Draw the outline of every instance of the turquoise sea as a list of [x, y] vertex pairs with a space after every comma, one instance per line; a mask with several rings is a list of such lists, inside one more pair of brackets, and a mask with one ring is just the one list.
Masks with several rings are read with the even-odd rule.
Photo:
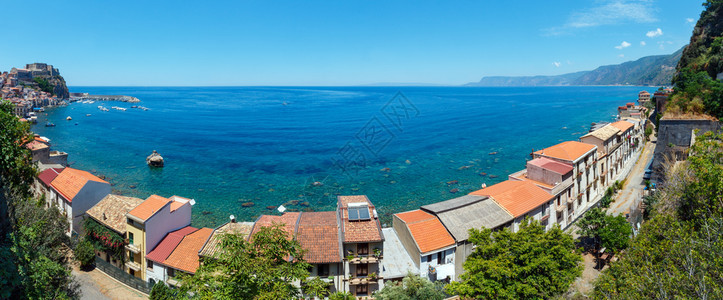
[[[569, 140], [575, 140], [589, 129], [591, 122], [612, 120], [616, 112], [616, 106], [635, 101], [641, 87], [521, 87], [507, 88], [457, 87], [71, 87], [71, 92], [87, 92], [93, 94], [135, 96], [142, 101], [136, 104], [117, 102], [76, 103], [46, 110], [32, 130], [51, 139], [53, 148], [67, 152], [72, 166], [106, 176], [117, 193], [144, 198], [152, 194], [166, 196], [177, 195], [197, 200], [193, 210], [193, 226], [215, 227], [226, 221], [231, 213], [241, 220], [253, 221], [259, 214], [279, 214], [273, 208], [282, 204], [291, 210], [333, 210], [336, 206], [336, 195], [366, 194], [377, 207], [383, 222], [390, 224], [390, 214], [417, 208], [422, 205], [449, 199], [504, 180], [508, 174], [523, 169], [531, 151]], [[149, 169], [144, 160], [154, 149], [165, 158], [166, 166], [161, 169]], [[130, 105], [142, 105], [150, 110], [131, 109]], [[57, 127], [44, 127], [46, 121], [55, 123]], [[111, 106], [126, 107], [127, 111], [114, 110]], [[108, 108], [107, 113], [98, 109], [99, 104]]]

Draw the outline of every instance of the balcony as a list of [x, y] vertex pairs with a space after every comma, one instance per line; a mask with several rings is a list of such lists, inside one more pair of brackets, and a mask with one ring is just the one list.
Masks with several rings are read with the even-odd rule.
[[126, 266], [130, 269], [137, 272], [138, 270], [139, 272], [141, 268], [140, 264], [139, 264], [135, 262], [126, 262]]
[[357, 285], [378, 284], [378, 280], [383, 278], [382, 276], [378, 276], [374, 277], [367, 276], [365, 277], [357, 277], [346, 279], [343, 280], [348, 281], [349, 281], [349, 285], [353, 286]]
[[347, 258], [350, 264], [361, 264], [378, 263], [379, 261], [382, 257], [368, 256], [356, 256], [352, 258], [351, 259]]
[[134, 253], [135, 254], [141, 253], [140, 252], [140, 250], [137, 245], [129, 244], [128, 243], [125, 247], [125, 249]]
[[567, 203], [570, 204], [574, 203], [574, 199], [575, 198], [571, 197], [567, 199]]

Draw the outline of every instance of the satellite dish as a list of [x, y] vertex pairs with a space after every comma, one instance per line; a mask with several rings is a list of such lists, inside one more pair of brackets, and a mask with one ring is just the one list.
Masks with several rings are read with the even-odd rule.
[[196, 204], [194, 203], [196, 203], [194, 199], [192, 199], [191, 198], [190, 203], [192, 206]]
[[282, 205], [280, 205], [277, 209], [278, 211], [282, 213], [286, 211], [286, 208]]

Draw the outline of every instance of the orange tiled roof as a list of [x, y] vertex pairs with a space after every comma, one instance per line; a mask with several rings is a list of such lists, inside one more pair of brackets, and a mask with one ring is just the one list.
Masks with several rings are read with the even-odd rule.
[[455, 240], [449, 233], [441, 222], [433, 215], [420, 210], [412, 211], [401, 213], [395, 215], [406, 224], [421, 253], [426, 253], [447, 247], [455, 244]]
[[[368, 199], [365, 195], [356, 195], [354, 196], [338, 196], [338, 210], [340, 214], [343, 237], [343, 241], [346, 243], [373, 242], [378, 241], [384, 241], [381, 232], [381, 227], [378, 220], [373, 214], [374, 208], [373, 204]], [[348, 203], [357, 203], [359, 202], [366, 202], [368, 206], [369, 212], [371, 219], [362, 221], [349, 221], [348, 208]]]
[[199, 266], [199, 257], [198, 253], [214, 230], [210, 228], [202, 228], [192, 233], [187, 235], [183, 239], [163, 263], [164, 265], [193, 274]]
[[156, 195], [151, 195], [142, 203], [129, 212], [128, 214], [133, 216], [141, 220], [145, 221], [157, 212], [169, 202], [172, 200]]
[[568, 141], [534, 152], [536, 154], [568, 161], [574, 161], [584, 155], [588, 152], [595, 148], [595, 146], [590, 144], [583, 143], [575, 141]]
[[303, 248], [307, 251], [303, 258], [308, 262], [314, 264], [323, 263], [333, 263], [342, 261], [341, 251], [339, 244], [339, 230], [335, 211], [327, 211], [325, 212], [305, 212], [301, 213], [297, 234], [297, 239]]
[[100, 182], [108, 184], [109, 183], [93, 175], [86, 171], [79, 170], [68, 167], [63, 170], [51, 183], [51, 186], [63, 196], [67, 200], [72, 203], [73, 199], [84, 186], [90, 181]]
[[300, 214], [299, 212], [288, 212], [290, 213], [285, 213], [281, 216], [265, 215], [260, 216], [255, 223], [254, 227], [252, 230], [251, 236], [255, 235], [262, 227], [267, 227], [271, 226], [275, 224], [283, 224], [282, 228], [288, 235], [289, 239], [295, 238], [294, 237], [297, 222], [299, 218]]
[[624, 132], [633, 127], [634, 125], [633, 123], [625, 121], [618, 121], [611, 124], [609, 124], [617, 128], [622, 132]]
[[539, 187], [528, 181], [513, 181], [507, 180], [489, 187], [470, 193], [471, 195], [486, 196], [490, 197], [516, 218], [523, 215], [549, 201], [554, 197]]

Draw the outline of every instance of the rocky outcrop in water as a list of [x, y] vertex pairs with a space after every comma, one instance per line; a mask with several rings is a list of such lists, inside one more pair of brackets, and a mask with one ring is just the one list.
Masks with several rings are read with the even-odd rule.
[[164, 160], [162, 156], [155, 150], [153, 150], [153, 153], [146, 158], [146, 161], [149, 167], [163, 167], [164, 165]]

